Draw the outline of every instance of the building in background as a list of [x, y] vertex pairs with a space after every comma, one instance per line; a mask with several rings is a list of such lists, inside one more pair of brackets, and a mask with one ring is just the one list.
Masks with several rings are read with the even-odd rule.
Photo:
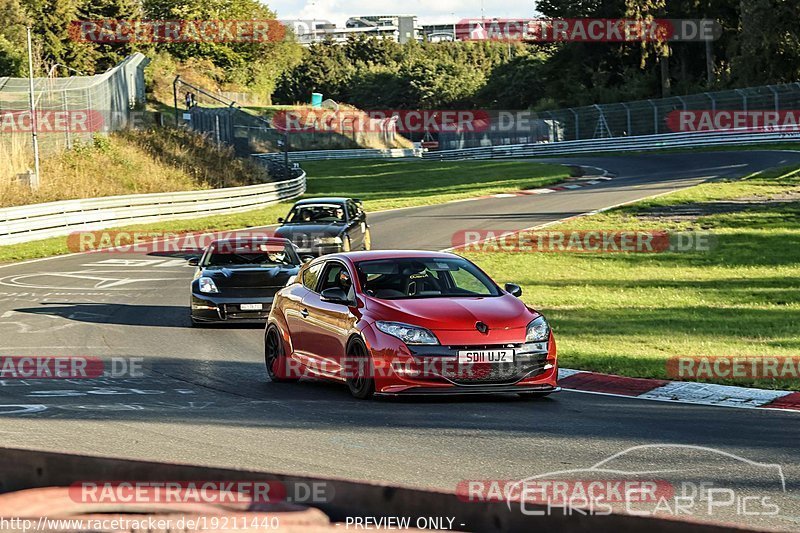
[[415, 15], [367, 15], [348, 18], [344, 27], [337, 27], [334, 23], [324, 20], [310, 20], [306, 19], [281, 21], [287, 26], [292, 29], [299, 43], [306, 46], [316, 42], [330, 41], [336, 43], [345, 43], [350, 36], [362, 35], [384, 39], [389, 39], [403, 44], [413, 40], [422, 41], [422, 34]]

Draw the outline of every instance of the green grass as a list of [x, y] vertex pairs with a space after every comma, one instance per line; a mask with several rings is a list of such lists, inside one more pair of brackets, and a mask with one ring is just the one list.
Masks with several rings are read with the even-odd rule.
[[[664, 196], [548, 228], [548, 230], [579, 229], [662, 229], [676, 231], [710, 231], [716, 243], [710, 251], [685, 253], [669, 252], [652, 254], [546, 253], [473, 253], [469, 255], [500, 282], [517, 281], [524, 287], [523, 300], [547, 314], [557, 336], [561, 366], [638, 377], [667, 378], [666, 361], [674, 356], [800, 356], [800, 195], [786, 202], [742, 205], [724, 201], [732, 199], [763, 199], [792, 192], [800, 194], [800, 168], [771, 171], [740, 181], [711, 182]], [[751, 380], [714, 382], [800, 391], [800, 380]], [[652, 215], [658, 211], [689, 207], [708, 214], [686, 220], [656, 219]]]
[[[400, 160], [359, 160], [344, 161], [308, 162], [302, 165], [307, 172], [307, 196], [337, 195], [362, 198], [367, 212], [391, 208], [434, 204], [466, 197], [531, 188], [561, 181], [568, 176], [568, 168], [558, 165], [548, 165], [519, 161], [487, 162], [431, 162]], [[119, 228], [127, 231], [194, 232], [235, 229], [273, 224], [278, 217], [287, 214], [292, 202], [284, 202], [266, 208], [230, 215], [220, 215], [188, 220], [180, 220]], [[69, 253], [66, 236], [0, 247], [0, 263], [18, 261]]]
[[345, 161], [318, 161], [303, 163], [303, 168], [307, 171], [309, 191], [312, 195], [333, 195], [357, 197], [365, 201], [368, 210], [376, 210], [403, 207], [436, 204], [452, 200], [484, 195], [539, 187], [561, 181], [569, 175], [567, 169], [559, 165], [546, 165], [520, 161], [457, 161], [439, 162], [416, 160], [349, 160]]

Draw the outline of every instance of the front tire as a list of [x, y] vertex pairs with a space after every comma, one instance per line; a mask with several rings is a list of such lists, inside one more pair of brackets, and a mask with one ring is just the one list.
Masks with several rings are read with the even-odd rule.
[[359, 339], [354, 339], [349, 345], [346, 358], [351, 363], [346, 366], [349, 375], [346, 380], [347, 384], [352, 396], [358, 399], [369, 399], [374, 395], [375, 387], [372, 359], [363, 341]]
[[272, 382], [283, 383], [296, 382], [298, 378], [294, 377], [287, 377], [286, 372], [287, 362], [282, 340], [276, 327], [270, 327], [265, 336], [265, 365], [267, 375]]

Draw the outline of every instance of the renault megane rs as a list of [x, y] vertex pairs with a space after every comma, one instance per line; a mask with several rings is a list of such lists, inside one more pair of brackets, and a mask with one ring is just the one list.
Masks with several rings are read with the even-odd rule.
[[265, 359], [267, 374], [273, 382], [294, 381], [302, 377], [326, 378], [346, 383], [355, 398], [368, 398], [374, 395], [424, 395], [486, 393], [516, 393], [526, 397], [543, 396], [557, 390], [556, 344], [546, 318], [520, 301], [521, 287], [509, 283], [502, 289], [473, 263], [455, 254], [413, 251], [367, 251], [325, 255], [302, 266], [294, 282], [276, 293], [265, 331]]

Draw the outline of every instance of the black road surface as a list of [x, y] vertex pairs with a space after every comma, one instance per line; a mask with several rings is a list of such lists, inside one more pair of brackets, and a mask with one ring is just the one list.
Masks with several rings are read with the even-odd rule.
[[[164, 255], [102, 253], [75, 255], [0, 267], [0, 356], [80, 355], [140, 361], [144, 377], [110, 377], [86, 380], [0, 379], [0, 433], [3, 445], [226, 466], [249, 467], [312, 475], [327, 475], [453, 490], [463, 480], [514, 480], [555, 471], [585, 468], [634, 446], [653, 444], [688, 445], [715, 449], [671, 448], [630, 450], [614, 462], [623, 471], [680, 470], [678, 474], [659, 474], [659, 479], [739, 482], [744, 492], [779, 503], [776, 517], [762, 500], [750, 500], [749, 517], [733, 503], [724, 506], [719, 495], [710, 518], [794, 530], [800, 529], [800, 418], [793, 413], [672, 404], [565, 391], [535, 403], [507, 397], [362, 402], [351, 398], [344, 386], [306, 381], [292, 385], [268, 383], [264, 373], [262, 330], [258, 327], [192, 329], [188, 319], [188, 285], [193, 271], [181, 258]], [[557, 159], [552, 161], [595, 166], [617, 174], [613, 180], [580, 189], [533, 196], [497, 198], [370, 214], [376, 248], [449, 248], [453, 233], [462, 229], [519, 229], [689, 186], [719, 176], [742, 176], [762, 169], [800, 161], [800, 152], [756, 151]], [[779, 465], [787, 483], [785, 493], [775, 470], [746, 461]], [[697, 506], [693, 518], [708, 519], [707, 507]], [[127, 375], [119, 363], [115, 371]]]

